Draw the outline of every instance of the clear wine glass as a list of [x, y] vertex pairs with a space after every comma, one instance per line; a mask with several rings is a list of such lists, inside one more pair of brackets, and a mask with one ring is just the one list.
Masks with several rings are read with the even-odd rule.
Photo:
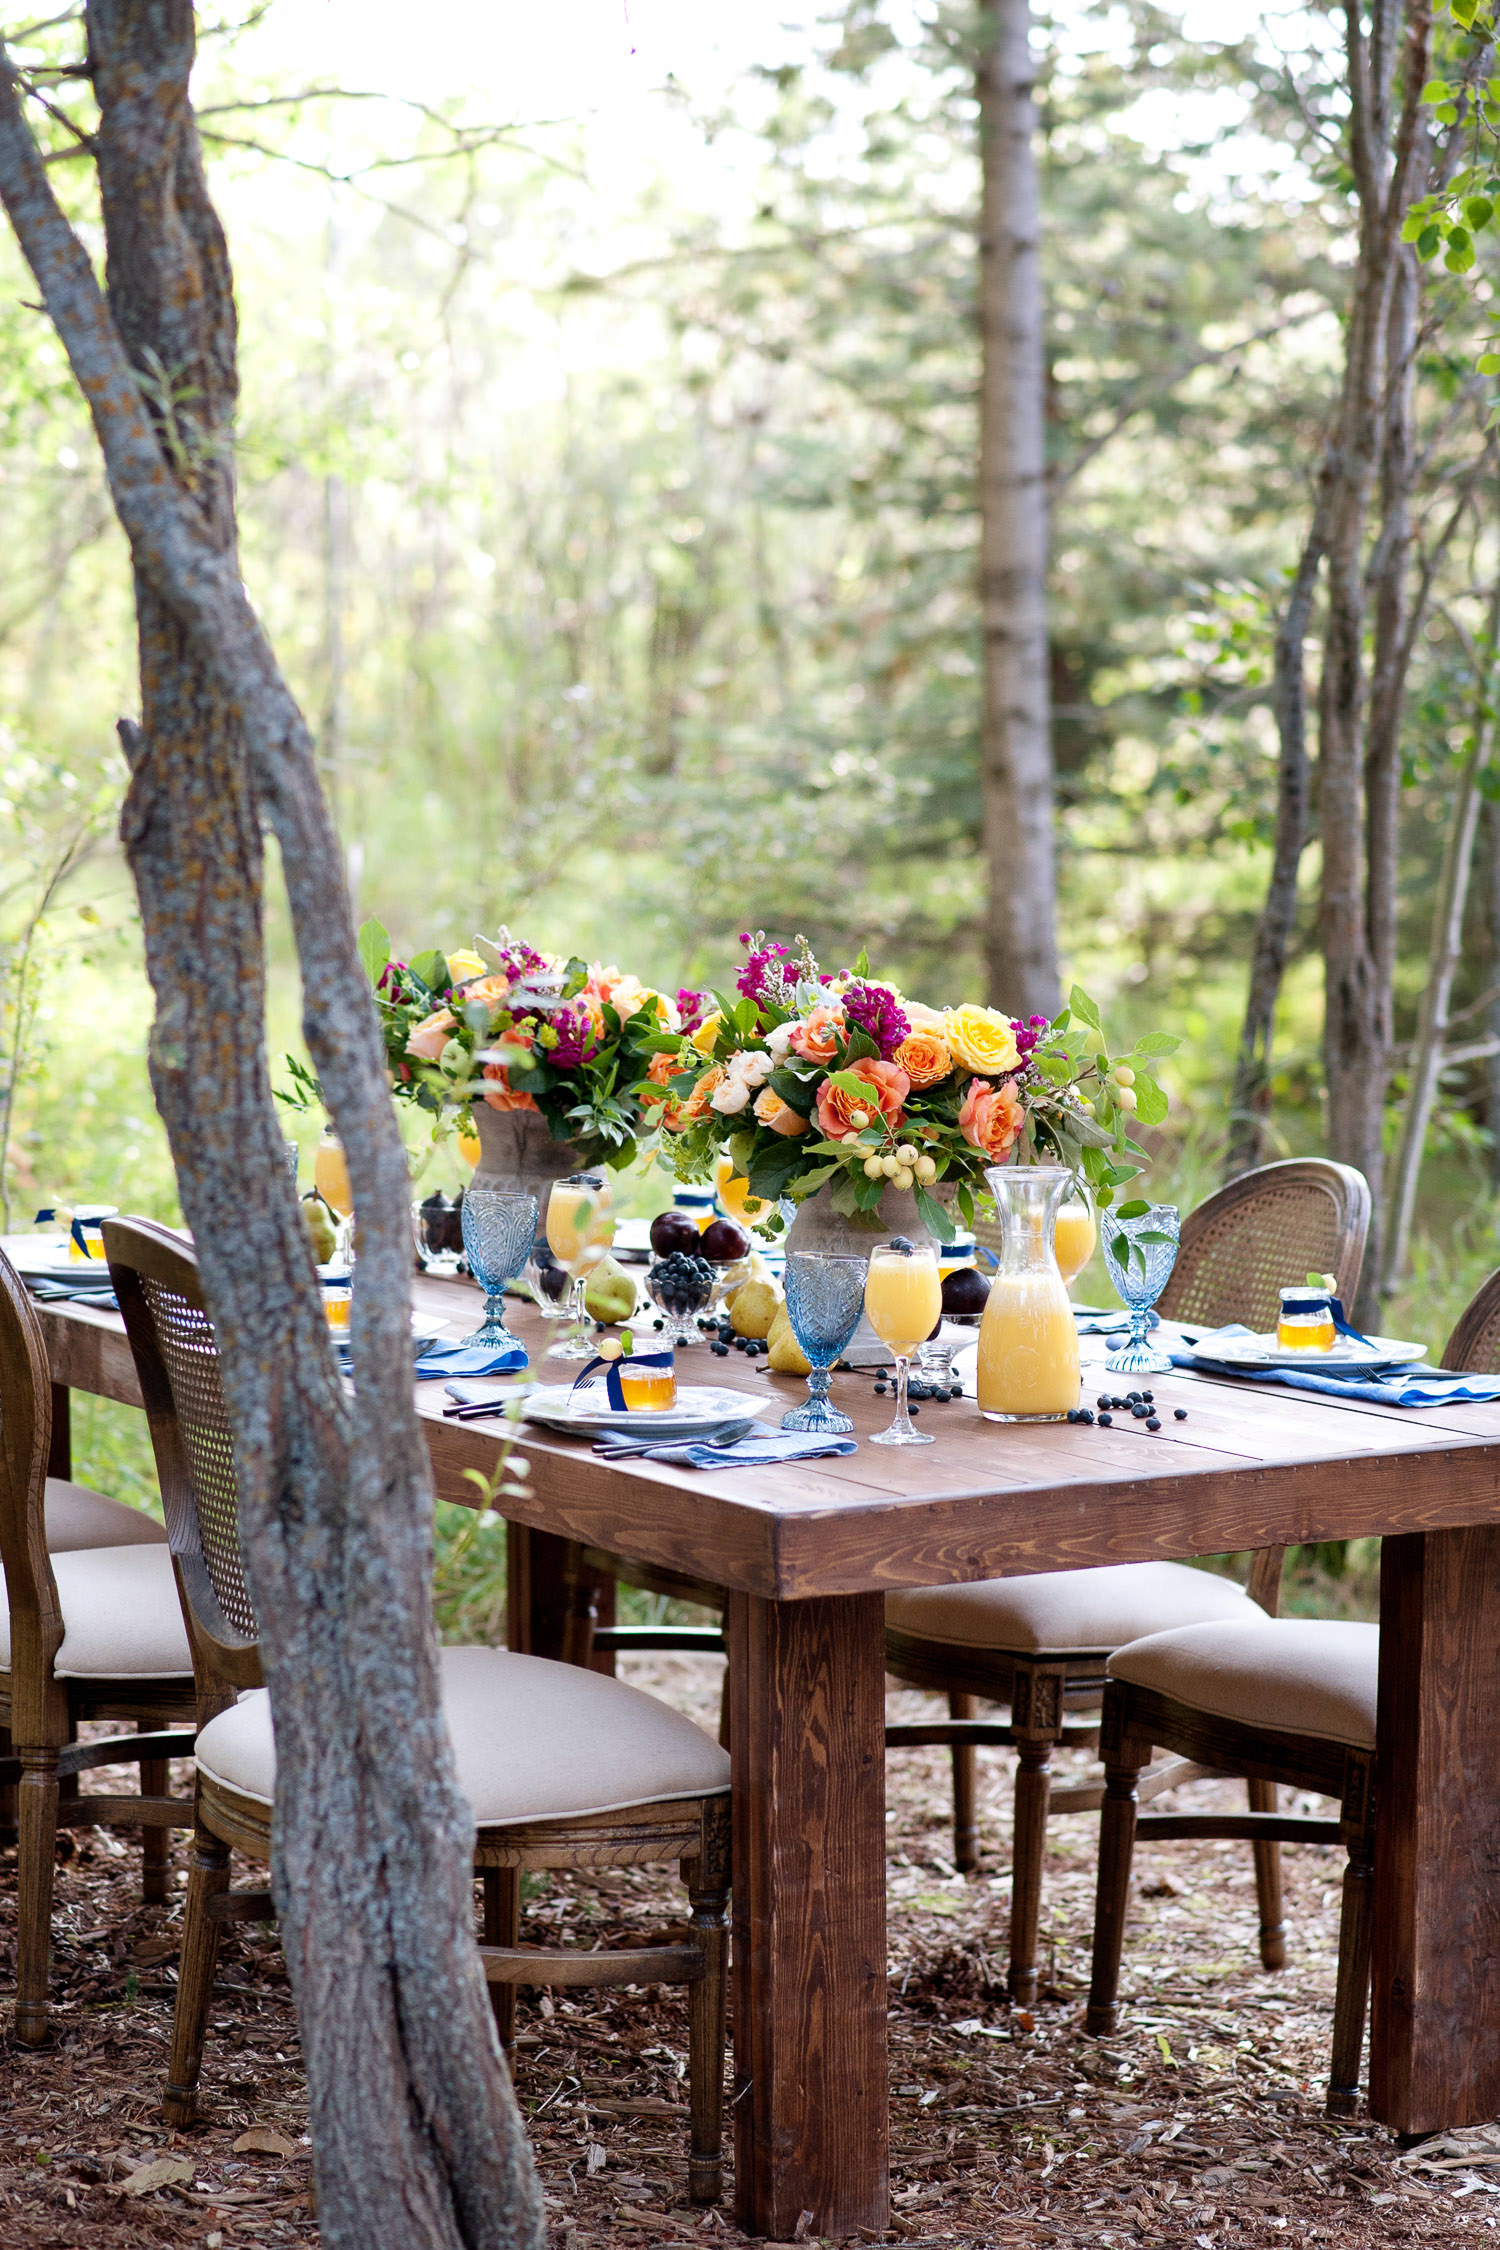
[[910, 1361], [941, 1315], [941, 1286], [936, 1255], [929, 1245], [918, 1246], [903, 1236], [871, 1249], [863, 1306], [873, 1329], [894, 1355], [897, 1383], [895, 1416], [889, 1428], [871, 1437], [871, 1444], [910, 1445], [935, 1442], [930, 1433], [919, 1432], [911, 1421], [907, 1396]]
[[545, 1218], [546, 1242], [556, 1261], [573, 1279], [569, 1310], [574, 1324], [573, 1333], [555, 1346], [549, 1356], [587, 1360], [595, 1355], [585, 1298], [588, 1277], [606, 1255], [614, 1239], [615, 1221], [608, 1178], [602, 1171], [575, 1174], [552, 1183]]
[[1148, 1341], [1149, 1316], [1174, 1267], [1179, 1241], [1179, 1213], [1177, 1207], [1162, 1205], [1125, 1205], [1119, 1213], [1104, 1212], [1101, 1227], [1105, 1260], [1109, 1275], [1131, 1318], [1126, 1344], [1106, 1357], [1104, 1365], [1107, 1372], [1128, 1375], [1170, 1373], [1172, 1360]]
[[[538, 1236], [522, 1276], [537, 1311], [547, 1324], [569, 1321], [571, 1317], [572, 1277], [557, 1261], [543, 1236]], [[548, 1357], [553, 1348], [549, 1343]]]
[[520, 1273], [530, 1256], [538, 1222], [537, 1197], [470, 1187], [463, 1198], [462, 1221], [465, 1250], [473, 1276], [486, 1293], [485, 1315], [480, 1328], [462, 1340], [464, 1347], [520, 1351], [525, 1364], [525, 1345], [505, 1326], [503, 1287]]
[[796, 1341], [810, 1364], [807, 1402], [782, 1416], [782, 1429], [835, 1435], [852, 1432], [854, 1425], [849, 1416], [832, 1406], [829, 1397], [831, 1369], [847, 1347], [859, 1323], [863, 1308], [867, 1258], [837, 1254], [789, 1252], [786, 1257], [785, 1280], [787, 1311]]

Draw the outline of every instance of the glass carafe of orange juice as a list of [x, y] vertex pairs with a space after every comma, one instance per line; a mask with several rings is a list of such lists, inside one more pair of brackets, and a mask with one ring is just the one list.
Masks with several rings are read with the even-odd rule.
[[990, 1169], [985, 1175], [998, 1206], [1002, 1230], [1001, 1254], [980, 1325], [976, 1379], [979, 1411], [990, 1420], [1057, 1421], [1080, 1404], [1081, 1382], [1077, 1330], [1053, 1244], [1057, 1210], [1072, 1187], [1072, 1176], [1065, 1166], [1011, 1166]]

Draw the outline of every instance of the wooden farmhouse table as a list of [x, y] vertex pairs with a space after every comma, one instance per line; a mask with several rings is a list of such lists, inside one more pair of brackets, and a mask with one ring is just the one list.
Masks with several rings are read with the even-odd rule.
[[[963, 1402], [928, 1409], [933, 1448], [871, 1450], [801, 1466], [702, 1472], [596, 1458], [586, 1442], [525, 1429], [526, 1493], [512, 1501], [512, 1633], [515, 1644], [560, 1653], [560, 1556], [577, 1540], [726, 1588], [734, 1792], [734, 2093], [739, 2216], [748, 2231], [778, 2239], [882, 2228], [888, 2216], [882, 1595], [893, 1588], [1366, 1535], [1383, 1535], [1375, 1935], [1369, 2083], [1372, 2113], [1399, 2133], [1431, 2132], [1500, 2116], [1500, 1404], [1401, 1410], [1181, 1373], [1154, 1381], [1159, 1407], [1190, 1409], [1153, 1436], [1141, 1424], [993, 1426]], [[140, 1403], [122, 1327], [115, 1316], [60, 1304], [41, 1307], [55, 1384]], [[492, 1470], [506, 1422], [443, 1422], [441, 1382], [417, 1388], [440, 1497], [475, 1506], [465, 1469]], [[693, 1378], [743, 1387], [778, 1414], [801, 1390], [736, 1354], [720, 1360], [688, 1352]], [[461, 1335], [474, 1316], [467, 1284], [417, 1282], [416, 1303]], [[865, 1436], [890, 1410], [857, 1375], [834, 1386]], [[540, 1350], [541, 1321], [523, 1307], [516, 1326]], [[66, 1397], [56, 1466], [65, 1474]]]

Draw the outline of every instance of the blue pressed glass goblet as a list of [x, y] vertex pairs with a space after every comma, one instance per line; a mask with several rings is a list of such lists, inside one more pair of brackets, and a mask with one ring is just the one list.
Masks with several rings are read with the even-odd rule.
[[1174, 1267], [1179, 1242], [1179, 1212], [1174, 1206], [1150, 1205], [1127, 1216], [1105, 1213], [1100, 1220], [1107, 1272], [1131, 1317], [1127, 1342], [1105, 1358], [1105, 1371], [1126, 1375], [1170, 1373], [1172, 1360], [1148, 1341], [1148, 1324], [1151, 1312]]
[[859, 1323], [863, 1307], [868, 1260], [864, 1257], [836, 1254], [789, 1252], [786, 1259], [785, 1280], [787, 1311], [796, 1341], [810, 1364], [807, 1403], [784, 1414], [780, 1427], [791, 1431], [843, 1434], [853, 1431], [853, 1420], [830, 1404], [829, 1395], [831, 1368], [848, 1346]]
[[525, 1346], [504, 1324], [503, 1287], [520, 1273], [531, 1255], [538, 1222], [538, 1204], [535, 1196], [510, 1194], [470, 1186], [462, 1200], [462, 1227], [465, 1250], [471, 1271], [486, 1295], [485, 1314], [480, 1328], [462, 1340], [464, 1347], [521, 1352], [525, 1363]]

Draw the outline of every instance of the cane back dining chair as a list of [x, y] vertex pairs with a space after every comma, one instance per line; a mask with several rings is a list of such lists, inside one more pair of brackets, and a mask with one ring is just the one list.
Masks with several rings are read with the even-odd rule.
[[[703, 2203], [720, 2196], [729, 1861], [729, 1761], [715, 1741], [660, 1700], [593, 1672], [489, 1647], [441, 1649], [444, 1715], [477, 1830], [475, 1864], [483, 1888], [483, 1962], [503, 2043], [512, 2045], [516, 1987], [678, 1983], [689, 1987], [690, 2196]], [[179, 2126], [194, 2116], [221, 1929], [226, 1921], [272, 1917], [269, 1890], [230, 1890], [230, 1852], [264, 1863], [270, 1859], [276, 1758], [268, 1694], [261, 1681], [256, 1611], [241, 1560], [233, 1447], [212, 1326], [203, 1305], [195, 1259], [178, 1239], [142, 1220], [107, 1220], [103, 1238], [143, 1392], [198, 1670], [197, 1809], [165, 2112]], [[680, 1943], [612, 1952], [519, 1945], [519, 1879], [525, 1870], [589, 1869], [663, 1861], [679, 1864], [691, 1901], [691, 1927]]]
[[[969, 1872], [978, 1865], [974, 1752], [979, 1745], [1013, 1745], [1019, 1754], [1015, 1790], [1009, 1987], [1016, 2001], [1034, 1999], [1046, 1824], [1051, 1815], [1098, 1809], [1103, 1784], [1090, 1779], [1054, 1787], [1050, 1768], [1056, 1745], [1094, 1746], [1099, 1721], [1069, 1719], [1068, 1712], [1098, 1708], [1111, 1650], [1167, 1628], [1243, 1624], [1274, 1603], [1282, 1565], [1279, 1550], [1254, 1559], [1248, 1588], [1184, 1563], [1152, 1562], [994, 1580], [891, 1594], [886, 1603], [888, 1671], [905, 1682], [948, 1695], [949, 1720], [888, 1726], [888, 1749], [949, 1744], [953, 1762], [955, 1866]], [[1177, 1262], [1160, 1305], [1165, 1316], [1217, 1326], [1236, 1319], [1263, 1329], [1274, 1322], [1279, 1287], [1312, 1269], [1332, 1272], [1346, 1301], [1357, 1288], [1371, 1206], [1364, 1177], [1347, 1166], [1305, 1158], [1253, 1170], [1210, 1197], [1183, 1221]], [[1279, 1876], [1274, 1841], [1257, 1846], [1266, 1966], [1280, 1965]], [[1144, 1780], [1149, 1795], [1186, 1776], [1175, 1760]], [[1009, 1705], [1007, 1721], [975, 1716], [979, 1699]], [[1252, 1803], [1265, 1806], [1267, 1784], [1251, 1781]]]
[[[1272, 1613], [1225, 1630], [1199, 1627], [1162, 1632], [1116, 1650], [1108, 1661], [1102, 1732], [1105, 1773], [1091, 1987], [1084, 2028], [1100, 2036], [1113, 2032], [1135, 1839], [1240, 1838], [1279, 1856], [1271, 1909], [1280, 1938], [1279, 1850], [1282, 1843], [1342, 1844], [1346, 1848], [1327, 2114], [1347, 2117], [1357, 2104], [1372, 1936], [1378, 1629], [1374, 1624], [1278, 1618]], [[1139, 1813], [1139, 1777], [1159, 1749], [1213, 1772], [1243, 1777], [1263, 1792], [1249, 1813]], [[1443, 1351], [1442, 1367], [1470, 1373], [1500, 1373], [1500, 1276], [1489, 1276], [1460, 1317]], [[1280, 1784], [1339, 1800], [1338, 1819], [1282, 1814], [1276, 1804]], [[1268, 1909], [1262, 1883], [1262, 1950]]]
[[[143, 1898], [161, 1904], [167, 1897], [169, 1829], [192, 1827], [192, 1801], [170, 1798], [168, 1759], [192, 1751], [195, 1708], [191, 1659], [165, 1537], [149, 1518], [87, 1487], [45, 1474], [52, 1440], [52, 1396], [45, 1341], [31, 1298], [9, 1261], [0, 1254], [0, 1563], [5, 1574], [0, 1622], [0, 1784], [13, 1806], [18, 1849], [16, 2036], [25, 2045], [47, 2037], [52, 1908], [57, 1832], [94, 1826], [140, 1826], [143, 1837]], [[139, 1767], [138, 1793], [79, 1793], [78, 1777], [87, 1771], [127, 1763]], [[135, 1732], [81, 1743], [78, 1728], [88, 1721], [122, 1722]]]

